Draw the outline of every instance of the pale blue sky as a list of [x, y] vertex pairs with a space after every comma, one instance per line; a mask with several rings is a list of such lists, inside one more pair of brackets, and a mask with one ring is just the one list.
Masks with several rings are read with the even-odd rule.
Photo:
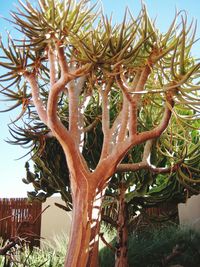
[[[25, 174], [24, 165], [25, 161], [24, 159], [15, 161], [16, 159], [22, 156], [26, 152], [21, 147], [9, 145], [5, 141], [10, 137], [7, 125], [10, 122], [11, 114], [5, 113], [0, 113], [0, 126], [1, 124], [0, 133], [0, 181], [0, 197], [19, 197], [26, 196], [27, 186], [22, 183], [21, 180]], [[187, 12], [189, 19], [197, 19], [198, 23], [198, 29], [197, 36], [200, 37], [200, 1], [194, 0], [167, 0], [163, 1], [159, 0], [145, 0], [150, 16], [153, 18], [157, 17], [157, 24], [163, 32], [170, 24], [174, 16], [175, 8], [179, 10], [185, 9]], [[113, 18], [119, 21], [122, 19], [125, 7], [128, 6], [136, 17], [140, 9], [141, 1], [139, 0], [101, 0], [104, 7], [105, 13], [109, 14], [113, 12]], [[9, 10], [13, 9], [17, 2], [17, 0], [0, 0], [0, 15], [9, 18]], [[4, 35], [6, 29], [11, 30], [11, 24], [0, 17], [0, 29], [2, 35]], [[200, 42], [195, 46], [194, 55], [200, 58]], [[0, 101], [0, 111], [2, 104]], [[34, 3], [34, 0], [30, 1]]]

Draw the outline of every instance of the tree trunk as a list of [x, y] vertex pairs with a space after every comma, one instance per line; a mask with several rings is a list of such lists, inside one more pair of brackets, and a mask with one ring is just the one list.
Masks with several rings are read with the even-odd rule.
[[125, 192], [126, 190], [122, 182], [122, 185], [120, 189], [119, 204], [118, 224], [117, 233], [116, 253], [115, 260], [115, 267], [128, 267], [128, 256], [127, 251], [128, 253], [127, 243], [128, 239], [127, 220], [127, 210], [125, 200]]
[[99, 228], [100, 217], [101, 209], [100, 211], [102, 199], [101, 197], [97, 202], [97, 196], [92, 198], [87, 196], [82, 190], [78, 189], [73, 200], [73, 207], [72, 226], [70, 238], [67, 255], [64, 267], [98, 267], [98, 254]]
[[[87, 263], [87, 267], [99, 267], [99, 239], [100, 231], [101, 213], [101, 206], [97, 206], [99, 207], [99, 214], [97, 215], [96, 224], [93, 226], [91, 236], [91, 243], [93, 239], [94, 241], [95, 239], [94, 245], [92, 249], [89, 254], [88, 262]], [[95, 206], [97, 207], [96, 204]]]
[[[93, 242], [92, 240], [95, 240], [94, 244], [91, 250], [90, 250], [88, 259], [87, 263], [87, 267], [99, 267], [99, 242], [100, 226], [100, 222], [98, 219], [97, 223], [92, 229], [91, 237], [90, 241]], [[100, 219], [100, 215], [99, 213], [99, 217]]]

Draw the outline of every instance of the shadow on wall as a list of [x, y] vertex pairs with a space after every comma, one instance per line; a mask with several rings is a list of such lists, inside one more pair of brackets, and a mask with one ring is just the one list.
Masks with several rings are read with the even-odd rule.
[[198, 196], [193, 196], [187, 200], [188, 201], [184, 204], [182, 203], [178, 205], [178, 209], [179, 215], [180, 225], [184, 226], [188, 226], [191, 228], [200, 232], [200, 195], [196, 195]]
[[51, 206], [42, 214], [41, 227], [41, 247], [44, 246], [49, 243], [53, 246], [55, 241], [59, 236], [64, 236], [68, 238], [70, 233], [72, 214], [71, 212], [67, 212], [62, 209], [57, 207], [54, 203], [59, 203], [57, 204], [65, 205], [65, 204], [64, 200], [63, 202], [60, 197], [52, 197], [47, 199], [45, 203], [42, 204], [42, 210], [43, 210], [49, 205]]
[[[52, 197], [48, 198], [46, 202], [42, 204], [42, 211], [49, 205], [51, 206], [42, 214], [41, 223], [41, 246], [45, 246], [45, 244], [49, 243], [53, 246], [55, 241], [58, 236], [64, 236], [69, 238], [70, 231], [72, 218], [72, 212], [67, 212], [62, 209], [58, 208], [54, 203], [58, 203], [64, 205], [66, 204], [59, 197]], [[192, 196], [185, 204], [182, 203], [178, 205], [178, 209], [179, 215], [180, 225], [184, 226], [188, 226], [200, 232], [200, 195], [196, 196]]]

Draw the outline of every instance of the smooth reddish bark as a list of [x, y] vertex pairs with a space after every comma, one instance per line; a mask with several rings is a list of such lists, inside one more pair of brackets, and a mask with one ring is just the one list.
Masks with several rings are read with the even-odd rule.
[[115, 263], [115, 267], [128, 267], [128, 253], [127, 255], [128, 249], [128, 245], [127, 247], [128, 239], [127, 219], [127, 209], [125, 201], [125, 193], [126, 189], [122, 184], [120, 188], [119, 203], [118, 225], [117, 230], [117, 237], [116, 252]]
[[98, 267], [98, 254], [99, 232], [100, 223], [101, 205], [103, 193], [96, 195], [94, 190], [94, 194], [89, 193], [88, 195], [83, 186], [82, 190], [77, 189], [77, 191], [73, 198], [73, 209], [72, 226], [70, 238], [67, 255], [64, 267]]
[[[135, 76], [134, 87], [127, 87], [121, 74], [108, 79], [99, 91], [102, 101], [102, 131], [104, 137], [102, 147], [101, 155], [98, 163], [96, 169], [90, 170], [82, 154], [81, 148], [82, 144], [82, 137], [85, 133], [81, 108], [86, 102], [80, 105], [80, 96], [83, 84], [82, 82], [89, 73], [92, 64], [88, 63], [79, 67], [71, 69], [66, 59], [65, 52], [62, 44], [58, 44], [54, 47], [55, 51], [49, 50], [49, 56], [51, 80], [50, 82], [51, 86], [46, 107], [45, 108], [40, 96], [37, 73], [33, 73], [25, 72], [25, 77], [31, 86], [33, 101], [41, 121], [48, 126], [52, 134], [59, 142], [64, 150], [70, 174], [70, 179], [73, 203], [73, 218], [72, 223], [71, 236], [68, 248], [68, 252], [65, 263], [65, 267], [97, 267], [98, 261], [98, 248], [100, 208], [104, 190], [110, 178], [120, 167], [120, 162], [131, 148], [146, 141], [160, 136], [167, 127], [172, 113], [172, 109], [174, 104], [171, 92], [166, 92], [166, 101], [165, 110], [162, 118], [158, 124], [150, 130], [143, 132], [138, 132], [137, 125], [137, 113], [140, 96], [136, 94], [132, 96], [130, 93], [137, 92], [144, 89], [145, 84], [151, 71], [149, 64], [144, 65], [142, 70]], [[121, 110], [116, 117], [114, 123], [110, 123], [109, 96], [114, 83], [117, 83], [122, 93], [123, 98]], [[69, 111], [69, 125], [67, 129], [58, 116], [58, 103], [60, 95], [65, 89], [68, 93]], [[60, 65], [61, 75], [57, 81], [55, 78], [55, 60]], [[122, 228], [124, 239], [126, 235], [124, 222], [120, 222]], [[101, 192], [101, 196], [98, 202], [97, 195]], [[127, 255], [125, 251], [119, 255]], [[127, 266], [124, 260], [123, 267]]]

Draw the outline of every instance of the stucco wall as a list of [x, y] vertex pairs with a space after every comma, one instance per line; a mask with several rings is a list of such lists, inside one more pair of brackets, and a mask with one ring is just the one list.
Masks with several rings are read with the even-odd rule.
[[[42, 204], [42, 211], [49, 205], [51, 206], [42, 214], [41, 225], [41, 237], [45, 239], [41, 243], [42, 247], [46, 242], [50, 242], [53, 244], [55, 237], [63, 235], [69, 238], [72, 216], [71, 212], [67, 212], [57, 207], [54, 203], [65, 204], [59, 197], [50, 197], [46, 202]], [[196, 196], [192, 196], [185, 204], [182, 203], [178, 205], [180, 224], [183, 225], [189, 226], [199, 231], [200, 231], [200, 195]]]
[[64, 205], [64, 202], [59, 198], [61, 197], [50, 197], [52, 198], [48, 198], [46, 202], [42, 204], [42, 210], [43, 210], [49, 205], [51, 206], [42, 214], [41, 225], [41, 246], [42, 246], [49, 242], [53, 244], [54, 241], [57, 236], [65, 235], [67, 237], [69, 236], [71, 223], [71, 212], [67, 212], [59, 208], [54, 204], [55, 202]]
[[196, 195], [198, 196], [193, 196], [187, 200], [188, 201], [184, 204], [182, 203], [178, 205], [179, 214], [180, 224], [185, 226], [189, 226], [194, 229], [200, 231], [200, 195]]

